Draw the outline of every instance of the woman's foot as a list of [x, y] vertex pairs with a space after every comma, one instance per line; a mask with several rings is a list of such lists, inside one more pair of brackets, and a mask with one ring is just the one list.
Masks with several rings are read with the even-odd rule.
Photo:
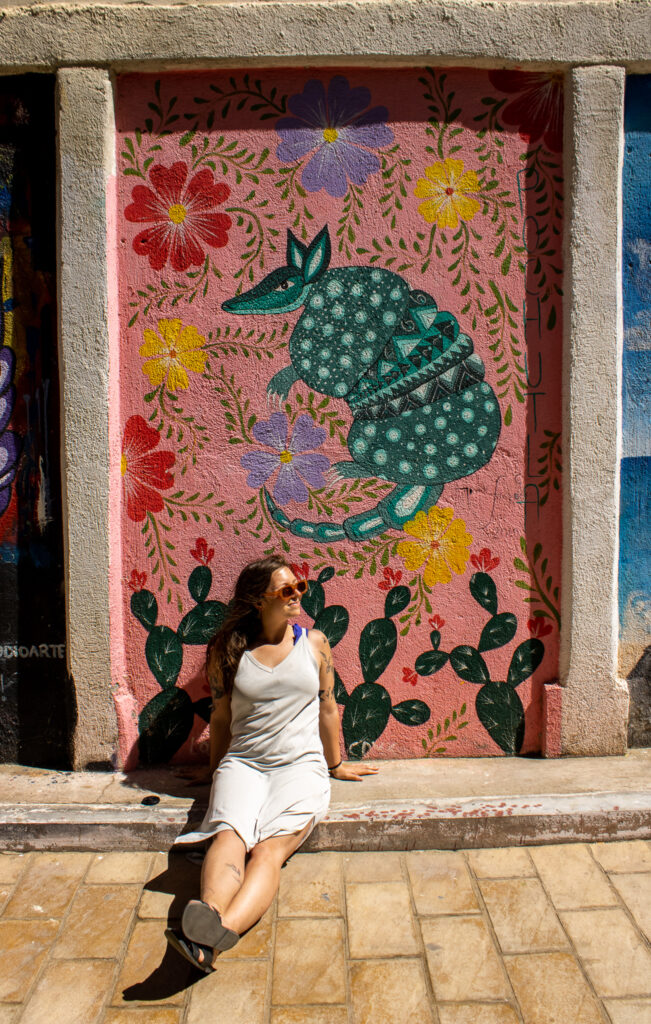
[[165, 936], [169, 945], [173, 948], [197, 968], [207, 974], [214, 971], [212, 964], [214, 956], [214, 950], [208, 946], [197, 943], [170, 929], [166, 929]]
[[218, 911], [201, 900], [190, 900], [186, 906], [182, 918], [182, 929], [185, 936], [195, 942], [223, 952], [233, 947], [239, 940], [240, 936], [235, 932], [224, 925]]

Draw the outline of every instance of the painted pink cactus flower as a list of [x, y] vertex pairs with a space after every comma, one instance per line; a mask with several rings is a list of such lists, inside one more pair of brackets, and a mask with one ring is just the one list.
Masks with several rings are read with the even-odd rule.
[[553, 630], [553, 626], [545, 622], [544, 618], [541, 615], [528, 620], [527, 624], [530, 635], [533, 637], [541, 638], [550, 634]]
[[215, 182], [211, 171], [207, 168], [202, 169], [187, 182], [188, 166], [180, 160], [168, 168], [159, 164], [151, 168], [149, 177], [152, 188], [142, 185], [135, 186], [132, 191], [132, 203], [124, 209], [127, 221], [150, 224], [133, 239], [133, 249], [139, 255], [147, 256], [152, 269], [161, 271], [169, 259], [172, 270], [185, 273], [191, 266], [201, 266], [205, 258], [205, 244], [217, 248], [224, 247], [228, 241], [228, 231], [233, 223], [227, 214], [214, 210], [230, 196], [230, 188], [223, 182]]
[[215, 552], [214, 548], [209, 548], [206, 539], [202, 537], [196, 539], [195, 547], [190, 550], [190, 554], [200, 563], [207, 566], [213, 559]]
[[256, 422], [252, 429], [253, 436], [261, 444], [274, 451], [250, 451], [242, 457], [241, 464], [249, 473], [247, 480], [249, 486], [259, 488], [279, 469], [273, 489], [273, 498], [280, 505], [286, 505], [289, 501], [304, 502], [308, 500], [308, 492], [305, 482], [311, 487], [318, 488], [326, 486], [323, 474], [330, 466], [329, 459], [314, 450], [322, 445], [326, 437], [326, 429], [316, 426], [310, 415], [304, 414], [297, 418], [291, 437], [288, 442], [289, 421], [285, 413], [277, 412], [272, 414], [269, 420]]
[[351, 87], [346, 77], [339, 75], [332, 77], [327, 90], [319, 79], [311, 79], [305, 84], [302, 94], [291, 96], [288, 105], [293, 117], [281, 118], [276, 124], [276, 130], [281, 140], [276, 152], [278, 159], [290, 164], [311, 154], [302, 172], [302, 184], [310, 193], [324, 189], [331, 197], [340, 198], [346, 194], [350, 182], [356, 185], [363, 185], [370, 175], [380, 171], [380, 159], [370, 150], [392, 144], [394, 136], [386, 124], [388, 109], [382, 105], [368, 109], [371, 102], [370, 90], [365, 87]]
[[489, 548], [482, 548], [478, 555], [472, 554], [470, 557], [471, 566], [478, 571], [482, 571], [487, 573], [495, 569], [500, 564], [500, 557], [493, 557]]

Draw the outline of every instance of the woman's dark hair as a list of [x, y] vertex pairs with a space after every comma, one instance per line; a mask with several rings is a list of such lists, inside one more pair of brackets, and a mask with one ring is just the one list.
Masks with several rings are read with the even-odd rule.
[[272, 574], [278, 569], [288, 567], [282, 556], [272, 555], [251, 562], [244, 566], [235, 584], [233, 597], [229, 605], [224, 621], [208, 645], [206, 655], [206, 669], [213, 697], [217, 696], [220, 687], [227, 694], [231, 693], [236, 672], [243, 653], [256, 639], [260, 631], [261, 622], [257, 606], [269, 586]]

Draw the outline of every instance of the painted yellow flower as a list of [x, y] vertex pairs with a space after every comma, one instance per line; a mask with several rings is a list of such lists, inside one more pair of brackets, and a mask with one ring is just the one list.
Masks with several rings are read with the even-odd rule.
[[441, 228], [456, 228], [460, 219], [470, 221], [480, 209], [480, 202], [466, 193], [478, 193], [480, 186], [476, 172], [471, 170], [464, 173], [464, 161], [447, 158], [442, 162], [438, 162], [425, 168], [426, 177], [418, 180], [414, 193], [416, 197], [426, 199], [418, 206], [419, 211], [428, 223], [435, 223]]
[[439, 583], [448, 583], [452, 578], [451, 571], [461, 575], [465, 570], [469, 555], [468, 549], [472, 542], [472, 536], [467, 533], [464, 520], [454, 518], [453, 508], [439, 508], [434, 506], [426, 513], [422, 511], [417, 512], [415, 518], [404, 525], [404, 532], [416, 540], [399, 542], [397, 552], [405, 561], [405, 568], [411, 571], [419, 569], [425, 562], [424, 581], [429, 587]]
[[205, 343], [205, 339], [194, 326], [183, 326], [180, 319], [160, 319], [158, 323], [158, 334], [149, 328], [144, 330], [144, 342], [139, 349], [140, 355], [146, 358], [142, 371], [147, 374], [153, 386], [158, 386], [167, 378], [166, 385], [173, 393], [180, 389], [187, 389], [189, 385], [187, 370], [202, 374], [206, 361], [206, 354], [201, 348]]

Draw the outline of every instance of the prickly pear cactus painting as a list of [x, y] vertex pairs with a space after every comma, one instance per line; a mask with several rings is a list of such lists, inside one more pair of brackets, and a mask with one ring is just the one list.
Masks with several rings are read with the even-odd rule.
[[351, 758], [535, 753], [544, 746], [543, 689], [558, 672], [561, 472], [560, 382], [562, 178], [561, 173], [562, 82], [551, 75], [507, 71], [359, 69], [123, 75], [117, 85], [117, 259], [119, 306], [115, 338], [115, 505], [114, 656], [122, 765], [206, 757], [207, 685], [202, 671], [203, 647], [220, 621], [241, 564], [268, 551], [280, 552], [308, 584], [302, 621], [324, 631], [335, 651], [337, 696], [342, 715], [342, 752]]

